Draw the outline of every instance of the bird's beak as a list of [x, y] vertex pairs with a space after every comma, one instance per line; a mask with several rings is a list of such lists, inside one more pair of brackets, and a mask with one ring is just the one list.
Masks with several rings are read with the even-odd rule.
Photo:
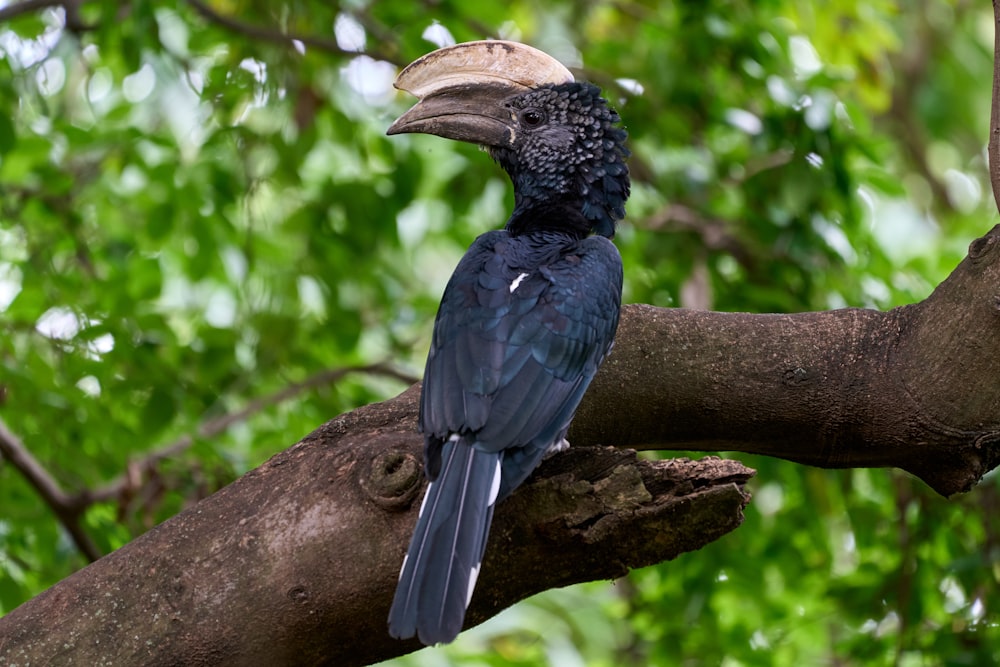
[[574, 78], [567, 68], [550, 56], [534, 48], [520, 43], [497, 40], [486, 40], [459, 44], [437, 50], [418, 59], [402, 70], [393, 85], [420, 98], [418, 103], [394, 122], [386, 132], [390, 135], [404, 133], [423, 133], [490, 146], [507, 146], [514, 140], [513, 117], [503, 102], [515, 95], [543, 85], [571, 82]]

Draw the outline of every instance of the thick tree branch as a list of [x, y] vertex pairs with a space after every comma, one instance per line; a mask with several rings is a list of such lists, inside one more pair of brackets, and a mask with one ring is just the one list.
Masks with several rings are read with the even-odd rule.
[[969, 255], [925, 301], [886, 312], [858, 309], [784, 315], [706, 312], [635, 306], [625, 309], [615, 350], [586, 394], [570, 433], [571, 443], [609, 442], [637, 448], [711, 451], [730, 450], [764, 454], [821, 467], [897, 467], [915, 474], [944, 496], [969, 489], [1000, 460], [1000, 243], [999, 226], [970, 245]]
[[[394, 641], [386, 633], [386, 617], [398, 570], [414, 522], [423, 481], [420, 463], [422, 440], [415, 430], [419, 386], [394, 399], [342, 416], [226, 488], [0, 618], [0, 661], [36, 664], [243, 665], [362, 665], [413, 650], [417, 644]], [[697, 549], [739, 525], [747, 498], [741, 487], [753, 472], [732, 461], [639, 461], [632, 452], [610, 448], [574, 448], [547, 461], [529, 483], [498, 508], [487, 557], [467, 621], [474, 625], [522, 598], [548, 588], [590, 579], [619, 577], [629, 570]]]

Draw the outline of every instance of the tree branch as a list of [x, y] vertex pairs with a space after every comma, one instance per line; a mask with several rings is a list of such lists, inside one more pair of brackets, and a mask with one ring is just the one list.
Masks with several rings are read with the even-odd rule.
[[[414, 650], [418, 644], [392, 640], [385, 631], [388, 607], [424, 485], [421, 464], [422, 438], [416, 433], [419, 387], [414, 387], [395, 399], [363, 408], [336, 419], [238, 481], [0, 618], [0, 653], [34, 664], [73, 664], [216, 665], [269, 664], [362, 665]], [[626, 571], [697, 549], [739, 525], [748, 496], [741, 489], [753, 472], [734, 461], [642, 461], [631, 451], [608, 448], [574, 448], [545, 462], [531, 481], [498, 507], [482, 574], [467, 620], [472, 626], [534, 592], [579, 581], [622, 576]]]
[[615, 349], [583, 399], [568, 438], [575, 443], [610, 442], [636, 448], [709, 451], [730, 450], [762, 454], [827, 468], [860, 467], [897, 467], [913, 473], [944, 496], [969, 489], [1000, 460], [1000, 303], [995, 286], [1000, 285], [1000, 226], [970, 245], [969, 255], [925, 301], [885, 312], [857, 309], [785, 315], [707, 312], [632, 306], [624, 309]]
[[207, 420], [197, 427], [194, 435], [184, 435], [172, 443], [154, 451], [143, 458], [130, 464], [127, 471], [100, 488], [83, 491], [72, 498], [73, 505], [82, 508], [94, 503], [119, 499], [138, 484], [141, 479], [149, 475], [160, 462], [175, 457], [189, 448], [196, 439], [210, 439], [224, 432], [231, 426], [309, 390], [330, 385], [353, 373], [364, 373], [389, 377], [408, 384], [416, 382], [417, 378], [396, 368], [386, 361], [372, 364], [328, 369], [315, 374], [300, 382], [293, 383], [272, 394], [251, 400], [242, 409]]
[[187, 435], [168, 445], [129, 465], [127, 471], [101, 488], [83, 491], [72, 495], [66, 493], [17, 436], [0, 419], [0, 455], [14, 466], [36, 491], [70, 536], [76, 546], [91, 563], [104, 555], [84, 529], [81, 520], [84, 511], [92, 504], [119, 499], [135, 489], [155, 468], [161, 461], [178, 455], [191, 446], [196, 438], [207, 439], [217, 436], [235, 424], [306, 391], [334, 383], [351, 373], [365, 373], [393, 378], [408, 384], [417, 381], [413, 376], [398, 369], [387, 362], [366, 365], [327, 369], [300, 382], [291, 384], [272, 394], [252, 400], [240, 410], [208, 420], [198, 427], [194, 436]]
[[695, 209], [679, 203], [672, 203], [660, 209], [639, 224], [647, 229], [656, 231], [666, 229], [697, 234], [705, 248], [730, 254], [750, 274], [757, 272], [758, 263], [751, 250], [730, 232], [730, 226], [725, 220], [707, 217]]
[[995, 37], [991, 112], [990, 117], [990, 135], [988, 145], [989, 171], [992, 188], [996, 205], [1000, 211], [1000, 0], [993, 0]]
[[[285, 46], [293, 46], [294, 41], [325, 52], [354, 57], [362, 54], [362, 52], [350, 51], [342, 49], [335, 40], [313, 35], [306, 35], [286, 33], [272, 28], [251, 24], [219, 13], [206, 3], [201, 0], [187, 0], [187, 2], [196, 12], [209, 21], [229, 30], [253, 38]], [[401, 67], [406, 64], [397, 57], [375, 50], [365, 49], [363, 53], [373, 58], [393, 63]]]
[[67, 4], [66, 0], [24, 0], [21, 2], [15, 3], [5, 7], [0, 8], [0, 22], [8, 21], [24, 14], [48, 8], [61, 7]]
[[928, 65], [935, 60], [935, 52], [939, 44], [936, 34], [927, 17], [926, 7], [920, 6], [910, 13], [910, 38], [903, 43], [905, 47], [894, 62], [893, 69], [899, 72], [900, 85], [893, 85], [888, 118], [891, 131], [899, 138], [898, 142], [911, 161], [916, 170], [925, 181], [931, 193], [931, 201], [946, 210], [951, 211], [955, 209], [947, 187], [934, 171], [928, 157], [928, 142], [925, 130], [914, 116], [916, 101], [921, 85], [926, 77]]
[[22, 15], [44, 9], [59, 7], [63, 8], [65, 25], [66, 29], [75, 32], [81, 32], [93, 29], [94, 27], [83, 22], [78, 9], [84, 0], [25, 0], [0, 9], [0, 23], [16, 18]]
[[0, 418], [0, 454], [15, 467], [35, 490], [52, 511], [70, 536], [76, 546], [91, 563], [101, 557], [101, 552], [82, 527], [80, 520], [81, 511], [61, 488], [58, 483], [38, 461], [18, 437], [11, 431]]

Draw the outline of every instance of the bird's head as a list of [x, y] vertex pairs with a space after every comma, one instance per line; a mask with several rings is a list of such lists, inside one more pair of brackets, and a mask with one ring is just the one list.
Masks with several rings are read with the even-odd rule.
[[435, 51], [407, 66], [396, 79], [395, 86], [419, 97], [419, 102], [391, 125], [387, 134], [419, 132], [483, 145], [507, 172], [514, 183], [516, 203], [511, 225], [540, 209], [570, 208], [581, 214], [589, 231], [612, 238], [616, 222], [624, 216], [624, 205], [629, 193], [629, 176], [625, 161], [629, 153], [625, 146], [626, 132], [618, 126], [620, 119], [593, 84], [575, 81], [571, 73], [558, 61], [537, 49], [518, 43], [492, 40], [460, 44]]

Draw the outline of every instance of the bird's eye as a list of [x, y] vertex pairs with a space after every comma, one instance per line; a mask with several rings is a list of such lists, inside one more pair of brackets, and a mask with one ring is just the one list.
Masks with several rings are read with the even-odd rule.
[[545, 122], [546, 118], [543, 112], [537, 109], [529, 108], [521, 112], [521, 120], [524, 125], [530, 128], [537, 127]]

